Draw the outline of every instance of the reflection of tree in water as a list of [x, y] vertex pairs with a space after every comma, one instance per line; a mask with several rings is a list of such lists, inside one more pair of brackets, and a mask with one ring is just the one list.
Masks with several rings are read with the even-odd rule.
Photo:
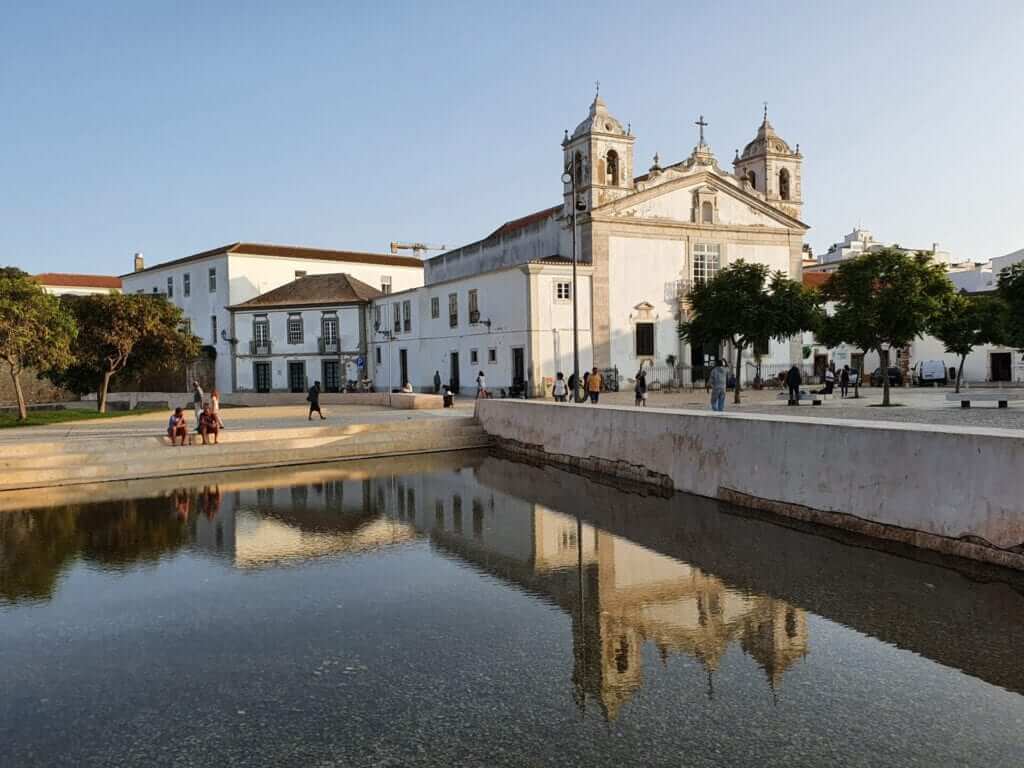
[[83, 505], [69, 505], [50, 509], [10, 512], [0, 515], [0, 600], [50, 599], [53, 595], [56, 583], [64, 569], [77, 558], [107, 567], [122, 567], [136, 563], [151, 562], [190, 543], [193, 533], [188, 514], [182, 517], [180, 513], [183, 508], [194, 514], [214, 509], [215, 502], [210, 493], [194, 492], [175, 492], [172, 496]]

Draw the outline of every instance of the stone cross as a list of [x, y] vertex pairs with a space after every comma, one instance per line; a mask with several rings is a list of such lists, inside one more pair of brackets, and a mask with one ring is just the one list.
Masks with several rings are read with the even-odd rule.
[[694, 123], [699, 127], [699, 145], [704, 145], [705, 142], [704, 137], [704, 128], [709, 125], [704, 120], [703, 115], [700, 115], [699, 120]]

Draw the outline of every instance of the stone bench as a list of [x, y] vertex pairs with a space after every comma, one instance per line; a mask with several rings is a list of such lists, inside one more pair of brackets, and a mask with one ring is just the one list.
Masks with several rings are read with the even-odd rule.
[[970, 408], [972, 401], [983, 402], [996, 402], [998, 408], [1007, 408], [1010, 401], [1024, 400], [1024, 391], [1019, 392], [963, 392], [959, 394], [953, 393], [946, 395], [946, 401], [959, 401], [962, 408]]

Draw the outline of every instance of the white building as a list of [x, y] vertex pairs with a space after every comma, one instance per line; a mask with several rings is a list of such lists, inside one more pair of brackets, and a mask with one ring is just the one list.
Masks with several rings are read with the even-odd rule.
[[205, 389], [219, 388], [223, 392], [232, 392], [236, 368], [233, 362], [234, 354], [245, 351], [236, 347], [237, 340], [230, 326], [231, 316], [229, 308], [304, 276], [342, 272], [385, 293], [418, 286], [423, 284], [423, 264], [419, 259], [389, 254], [375, 254], [239, 242], [146, 268], [141, 255], [136, 253], [134, 271], [121, 277], [125, 293], [161, 294], [182, 308], [194, 334], [201, 338], [212, 363], [207, 369], [215, 372], [214, 381], [202, 380]]
[[32, 277], [45, 292], [56, 295], [82, 295], [116, 293], [120, 293], [122, 289], [122, 280], [116, 276], [98, 275], [89, 275], [62, 273], [42, 273]]
[[365, 306], [381, 294], [379, 290], [346, 274], [324, 274], [305, 276], [230, 308], [235, 349], [232, 391], [270, 392], [275, 391], [304, 392], [317, 380], [325, 392], [341, 392], [347, 383], [363, 379], [367, 349], [366, 317]]
[[[569, 376], [573, 370], [572, 263], [561, 257], [549, 257], [457, 278], [436, 281], [424, 287], [377, 298], [373, 303], [369, 320], [374, 387], [383, 391], [409, 382], [417, 391], [433, 391], [435, 372], [455, 390], [473, 391], [477, 374], [483, 370], [488, 387], [496, 392], [531, 382], [534, 393], [550, 388], [557, 371]], [[590, 324], [591, 266], [577, 267], [578, 321], [581, 372], [593, 366]]]
[[825, 253], [818, 255], [816, 264], [804, 266], [805, 271], [826, 272], [835, 271], [842, 262], [870, 252], [889, 247], [895, 247], [907, 252], [925, 251], [931, 254], [934, 260], [953, 270], [955, 262], [950, 252], [940, 248], [939, 243], [933, 242], [930, 247], [921, 249], [907, 248], [895, 243], [886, 243], [876, 240], [871, 232], [858, 225], [840, 241], [830, 246]]

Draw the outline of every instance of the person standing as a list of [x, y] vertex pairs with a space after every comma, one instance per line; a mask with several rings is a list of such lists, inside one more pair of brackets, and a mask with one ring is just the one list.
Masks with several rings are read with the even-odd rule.
[[597, 367], [593, 367], [587, 382], [587, 391], [589, 394], [591, 404], [598, 404], [603, 378]]
[[442, 381], [438, 370], [436, 370], [433, 379], [434, 393], [438, 395], [441, 391]]
[[569, 402], [575, 403], [577, 399], [578, 384], [579, 384], [577, 375], [574, 373], [568, 377], [568, 396]]
[[566, 402], [566, 397], [568, 389], [562, 372], [558, 372], [552, 389], [554, 400], [557, 402]]
[[308, 420], [311, 420], [314, 411], [320, 416], [321, 420], [325, 419], [320, 406], [319, 399], [321, 390], [319, 381], [315, 381], [313, 386], [308, 390], [307, 399], [309, 403], [309, 409]]
[[728, 382], [729, 372], [723, 360], [720, 357], [711, 371], [708, 381], [710, 389], [711, 409], [716, 412], [724, 412], [725, 408], [726, 391]]
[[203, 407], [204, 393], [198, 381], [194, 379], [193, 383], [193, 408], [197, 426], [198, 424], [200, 415]]
[[800, 387], [802, 383], [802, 379], [800, 371], [797, 365], [794, 363], [786, 375], [786, 379], [789, 395], [788, 405], [794, 406], [799, 406], [800, 391]]
[[477, 399], [488, 398], [489, 394], [486, 388], [486, 383], [484, 371], [480, 370], [477, 377], [477, 392], [476, 397]]
[[825, 389], [823, 394], [831, 395], [833, 392], [835, 384], [835, 375], [834, 364], [833, 364], [826, 368], [824, 376], [825, 384]]
[[850, 370], [848, 365], [844, 365], [839, 377], [841, 396], [844, 400], [847, 397], [850, 380]]
[[218, 389], [214, 389], [211, 394], [210, 404], [211, 410], [217, 422], [218, 429], [224, 429], [224, 424], [220, 415], [220, 397]]
[[634, 389], [635, 393], [635, 406], [640, 407], [646, 406], [647, 392], [646, 376], [642, 368], [638, 372], [636, 376]]

